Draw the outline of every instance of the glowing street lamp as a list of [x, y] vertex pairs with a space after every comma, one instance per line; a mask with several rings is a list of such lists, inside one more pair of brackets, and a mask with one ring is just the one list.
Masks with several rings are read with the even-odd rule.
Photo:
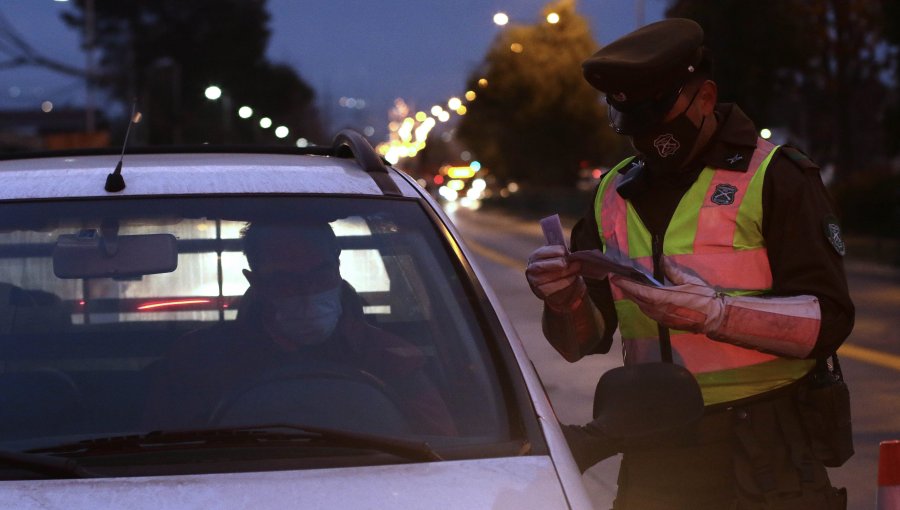
[[552, 12], [546, 16], [546, 21], [551, 24], [555, 24], [559, 22], [560, 21], [560, 17], [558, 13]]
[[253, 111], [251, 107], [247, 106], [243, 106], [239, 108], [238, 113], [239, 117], [245, 119], [249, 118], [253, 115]]
[[509, 18], [507, 14], [503, 12], [497, 12], [493, 17], [493, 21], [496, 25], [501, 26], [508, 24]]
[[218, 86], [212, 85], [205, 89], [204, 93], [206, 98], [210, 100], [218, 100], [222, 95], [222, 90]]
[[271, 119], [267, 117], [263, 117], [259, 122], [260, 127], [264, 129], [268, 129], [272, 125], [272, 121]]
[[289, 132], [289, 128], [285, 126], [278, 126], [275, 130], [275, 136], [281, 139], [282, 139], [288, 136]]

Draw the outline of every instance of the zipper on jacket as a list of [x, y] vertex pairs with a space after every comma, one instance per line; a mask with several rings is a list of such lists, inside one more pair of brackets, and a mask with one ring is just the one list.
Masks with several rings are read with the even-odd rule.
[[[653, 272], [654, 278], [661, 283], [664, 282], [665, 273], [662, 266], [663, 244], [663, 236], [655, 232], [652, 237], [652, 250]], [[662, 361], [672, 363], [673, 359], [670, 335], [669, 329], [658, 322], [658, 332], [660, 347], [660, 352]]]

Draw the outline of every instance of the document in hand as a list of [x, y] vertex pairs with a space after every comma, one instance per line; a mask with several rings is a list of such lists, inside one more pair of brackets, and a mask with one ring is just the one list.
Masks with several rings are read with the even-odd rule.
[[603, 279], [610, 273], [617, 274], [643, 284], [658, 287], [663, 285], [655, 279], [649, 274], [642, 270], [629, 265], [618, 262], [607, 256], [600, 250], [586, 250], [573, 252], [568, 255], [567, 259], [581, 262], [581, 269], [580, 274], [585, 277], [590, 278]]
[[[612, 273], [620, 275], [644, 284], [658, 287], [663, 286], [649, 274], [628, 264], [620, 263], [607, 256], [600, 250], [586, 250], [567, 254], [567, 260], [576, 260], [581, 262], [581, 275], [589, 278], [602, 279], [607, 277], [608, 273]], [[565, 237], [559, 216], [553, 215], [539, 220], [542, 230], [548, 245], [557, 245], [566, 246]]]

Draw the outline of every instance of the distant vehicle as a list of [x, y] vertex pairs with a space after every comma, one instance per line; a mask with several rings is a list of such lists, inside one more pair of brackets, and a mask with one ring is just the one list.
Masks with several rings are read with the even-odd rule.
[[[261, 150], [246, 148], [224, 151], [203, 146], [189, 152], [160, 149], [128, 151], [118, 172], [119, 153], [76, 152], [42, 156], [12, 155], [0, 162], [0, 506], [7, 508], [442, 508], [590, 508], [580, 475], [540, 383], [514, 331], [450, 223], [433, 198], [405, 174], [384, 165], [360, 134], [341, 132], [332, 147]], [[450, 426], [436, 432], [413, 421], [395, 394], [411, 391], [357, 367], [296, 355], [244, 381], [199, 380], [229, 389], [191, 413], [147, 416], [155, 385], [170, 353], [183, 348], [197, 331], [229, 331], [251, 305], [241, 231], [249, 224], [285, 223], [301, 229], [312, 222], [327, 222], [340, 248], [340, 275], [358, 301], [366, 331], [379, 331], [399, 341], [370, 354], [392, 360], [414, 353], [422, 378], [414, 384], [436, 389]], [[203, 344], [214, 352], [197, 357], [186, 370], [206, 375], [210, 365], [237, 355], [225, 337]], [[185, 387], [183, 392], [165, 398], [200, 397], [199, 388]]]

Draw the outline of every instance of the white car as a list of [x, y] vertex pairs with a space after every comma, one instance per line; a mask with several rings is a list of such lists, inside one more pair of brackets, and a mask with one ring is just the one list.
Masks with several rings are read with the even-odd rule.
[[[514, 331], [454, 229], [435, 201], [408, 176], [384, 165], [361, 135], [342, 131], [332, 147], [256, 152], [252, 149], [128, 152], [118, 170], [119, 154], [74, 153], [45, 156], [10, 155], [0, 162], [0, 507], [21, 509], [176, 508], [440, 508], [543, 509], [591, 507], [580, 475], [540, 383]], [[242, 231], [249, 224], [286, 223], [300, 229], [315, 222], [328, 222], [340, 248], [340, 279], [354, 297], [363, 334], [352, 343], [380, 361], [360, 367], [353, 354], [319, 357], [314, 347], [280, 355], [263, 333], [237, 338], [242, 314], [252, 318]], [[258, 350], [270, 352], [275, 362], [260, 368]], [[393, 362], [414, 357], [414, 369], [393, 367]]]

